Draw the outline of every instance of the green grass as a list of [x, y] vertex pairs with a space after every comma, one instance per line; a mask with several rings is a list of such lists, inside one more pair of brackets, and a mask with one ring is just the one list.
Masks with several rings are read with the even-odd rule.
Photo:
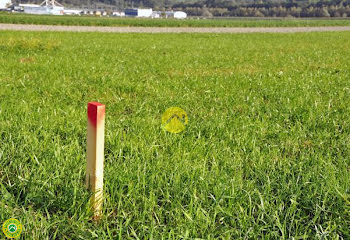
[[[350, 239], [350, 163], [350, 44], [350, 32], [281, 34], [112, 34], [90, 33], [38, 33], [5, 31], [0, 34], [0, 223], [11, 217], [18, 218], [24, 225], [22, 239], [289, 239]], [[105, 184], [104, 216], [99, 224], [91, 223], [88, 204], [89, 195], [84, 186], [86, 159], [86, 109], [88, 101], [99, 101], [106, 104]], [[168, 107], [177, 106], [187, 110], [189, 123], [185, 131], [179, 134], [166, 133], [161, 127], [161, 115]]]
[[0, 13], [0, 23], [26, 24], [53, 25], [68, 25], [91, 26], [128, 26], [151, 27], [291, 27], [314, 26], [350, 26], [350, 19], [281, 19], [253, 19], [249, 18], [227, 19], [187, 19], [183, 20], [169, 19], [145, 19], [131, 18], [97, 17], [75, 16], [53, 16], [18, 14]]

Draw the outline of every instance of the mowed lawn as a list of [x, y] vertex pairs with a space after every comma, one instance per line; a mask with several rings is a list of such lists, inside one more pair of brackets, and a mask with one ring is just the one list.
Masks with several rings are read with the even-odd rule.
[[[350, 239], [350, 233], [350, 32], [277, 34], [121, 34], [0, 32], [0, 223], [13, 216], [25, 224], [21, 239], [288, 239]], [[85, 188], [87, 104], [90, 100], [106, 103], [105, 184], [104, 215], [98, 224], [90, 222], [91, 214], [88, 203], [89, 194]], [[184, 132], [177, 134], [168, 133], [161, 128], [161, 115], [168, 107], [179, 106], [188, 112], [189, 122]]]
[[103, 26], [146, 27], [314, 27], [337, 26], [350, 26], [350, 18], [251, 18], [247, 17], [235, 18], [193, 19], [156, 19], [142, 18], [144, 19], [125, 17], [107, 17], [85, 16], [67, 16], [37, 15], [14, 13], [4, 13], [0, 12], [0, 23], [15, 24], [55, 25], [80, 26]]

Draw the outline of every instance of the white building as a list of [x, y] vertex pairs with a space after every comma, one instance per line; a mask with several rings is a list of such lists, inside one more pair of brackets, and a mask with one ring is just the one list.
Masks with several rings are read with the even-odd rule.
[[0, 0], [0, 9], [6, 9], [10, 4], [11, 6], [11, 0]]
[[187, 18], [187, 14], [185, 12], [179, 11], [166, 11], [165, 13], [165, 17], [168, 18], [183, 19]]
[[84, 11], [81, 10], [71, 9], [64, 9], [64, 14], [67, 15], [82, 15], [80, 14]]
[[161, 16], [161, 12], [159, 11], [153, 11], [152, 14], [152, 18], [160, 18]]
[[32, 4], [19, 4], [20, 7], [23, 8], [24, 13], [31, 14], [40, 14], [59, 15], [63, 15], [64, 13], [64, 7], [60, 4], [54, 0], [45, 0], [42, 4], [38, 5]]
[[187, 14], [185, 12], [181, 11], [175, 11], [174, 14], [174, 18], [177, 19], [183, 19], [187, 18]]
[[112, 13], [112, 16], [120, 17], [124, 17], [125, 15], [125, 13], [124, 12], [120, 12], [116, 11]]
[[179, 11], [166, 11], [165, 13], [165, 17], [168, 18], [183, 19], [187, 18], [187, 14], [185, 12]]
[[149, 9], [137, 9], [137, 17], [151, 17], [152, 15], [152, 10], [151, 8]]
[[31, 4], [21, 4], [20, 6], [22, 5], [24, 12], [24, 13], [31, 14], [40, 14], [57, 15], [63, 15], [64, 13], [64, 7], [58, 6], [43, 6]]

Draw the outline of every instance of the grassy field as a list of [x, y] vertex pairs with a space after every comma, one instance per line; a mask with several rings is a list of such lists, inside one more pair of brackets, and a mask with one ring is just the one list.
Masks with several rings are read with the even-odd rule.
[[[350, 33], [246, 34], [119, 34], [0, 32], [0, 45], [0, 223], [11, 217], [17, 217], [24, 225], [22, 239], [309, 239], [350, 239], [350, 104]], [[86, 109], [88, 101], [99, 101], [106, 104], [105, 186], [104, 216], [99, 224], [91, 223], [88, 202], [89, 195], [84, 186], [86, 161]], [[189, 117], [189, 123], [185, 131], [179, 134], [166, 133], [161, 127], [161, 115], [168, 107], [177, 106], [186, 110]]]
[[226, 19], [188, 19], [184, 20], [168, 19], [147, 19], [127, 18], [99, 17], [65, 16], [50, 16], [36, 15], [18, 14], [0, 13], [0, 23], [27, 24], [52, 25], [68, 25], [91, 26], [128, 26], [151, 27], [291, 27], [314, 26], [350, 26], [350, 19], [280, 19], [254, 19], [250, 18]]

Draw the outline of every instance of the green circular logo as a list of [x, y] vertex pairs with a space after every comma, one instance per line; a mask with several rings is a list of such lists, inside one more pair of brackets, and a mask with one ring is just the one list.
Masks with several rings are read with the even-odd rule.
[[186, 112], [182, 109], [178, 107], [173, 107], [169, 108], [163, 113], [162, 118], [162, 125], [164, 129], [172, 133], [178, 133], [184, 130], [188, 122], [188, 118]]
[[2, 229], [7, 238], [18, 238], [20, 235], [22, 231], [22, 224], [16, 219], [12, 218], [7, 220], [3, 223], [3, 225]]

